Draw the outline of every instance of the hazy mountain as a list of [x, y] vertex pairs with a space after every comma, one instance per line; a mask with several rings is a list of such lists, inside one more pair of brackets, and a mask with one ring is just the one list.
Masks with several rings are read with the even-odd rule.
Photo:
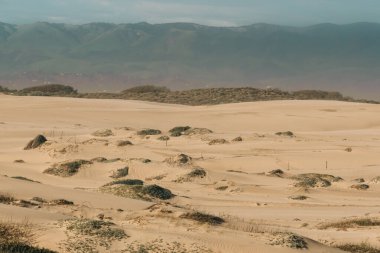
[[212, 86], [247, 86], [264, 87], [269, 86], [287, 89], [310, 89], [339, 90], [346, 94], [375, 99], [380, 99], [380, 24], [368, 23], [358, 23], [347, 25], [322, 24], [308, 27], [290, 27], [262, 24], [233, 28], [208, 27], [195, 24], [180, 23], [153, 25], [145, 23], [131, 24], [114, 24], [96, 23], [81, 25], [54, 24], [41, 22], [27, 25], [15, 25], [0, 23], [0, 85], [16, 88], [50, 82], [67, 83], [85, 91], [106, 90], [115, 91], [139, 84], [150, 84], [165, 85], [172, 88], [182, 88]]

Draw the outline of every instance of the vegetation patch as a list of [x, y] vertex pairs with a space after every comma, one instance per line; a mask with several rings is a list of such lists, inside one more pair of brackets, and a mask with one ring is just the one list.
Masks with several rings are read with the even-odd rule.
[[25, 96], [25, 95], [32, 96], [73, 96], [77, 95], [77, 92], [73, 87], [65, 85], [57, 84], [49, 84], [47, 85], [35, 86], [22, 89], [22, 90], [16, 92], [16, 95]]
[[163, 141], [169, 141], [170, 139], [170, 137], [165, 135], [161, 136], [158, 138], [158, 140]]
[[199, 167], [194, 167], [192, 171], [184, 176], [181, 177], [175, 180], [175, 182], [181, 183], [184, 182], [189, 182], [196, 178], [204, 178], [207, 174], [207, 173], [203, 168]]
[[81, 235], [94, 236], [101, 237], [99, 238], [105, 239], [103, 238], [110, 239], [121, 239], [127, 236], [126, 235], [123, 229], [115, 228], [115, 224], [111, 222], [101, 220], [81, 219], [76, 220], [72, 220], [68, 222], [67, 229], [75, 232]]
[[174, 156], [173, 156], [166, 159], [164, 160], [169, 164], [175, 166], [183, 166], [192, 164], [192, 157], [189, 156], [185, 154], [179, 154]]
[[118, 228], [114, 223], [101, 220], [81, 219], [75, 219], [71, 220], [67, 220], [63, 222], [63, 226], [65, 226], [66, 230], [67, 239], [65, 242], [61, 243], [61, 247], [65, 249], [65, 252], [90, 253], [96, 253], [100, 251], [99, 247], [106, 248], [100, 252], [107, 252], [110, 250], [112, 243], [116, 240], [121, 240], [127, 237], [127, 236], [123, 229]]
[[37, 135], [34, 139], [29, 142], [28, 143], [25, 147], [24, 150], [36, 149], [37, 148], [44, 144], [47, 140], [45, 136], [41, 135]]
[[326, 174], [308, 173], [304, 174], [301, 174], [291, 178], [300, 181], [294, 185], [295, 187], [306, 188], [324, 187], [328, 187], [331, 186], [332, 182], [338, 182], [344, 180], [341, 178]]
[[91, 134], [94, 136], [99, 137], [107, 137], [112, 136], [114, 135], [112, 131], [113, 130], [107, 129], [102, 129], [104, 130], [99, 130]]
[[217, 145], [230, 143], [226, 140], [224, 139], [215, 139], [213, 140], [212, 140], [207, 144], [212, 145]]
[[161, 239], [157, 239], [155, 240], [143, 243], [136, 241], [129, 244], [126, 249], [122, 250], [122, 253], [213, 253], [213, 251], [203, 246], [199, 245], [199, 243], [189, 245], [178, 242], [168, 242]]
[[52, 200], [47, 203], [50, 205], [74, 205], [74, 202], [66, 200], [67, 199], [54, 199], [56, 200]]
[[126, 185], [133, 186], [138, 185], [142, 185], [145, 183], [141, 180], [137, 179], [123, 179], [125, 180], [121, 180], [113, 181], [105, 185], [105, 186], [120, 185]]
[[0, 203], [3, 204], [10, 204], [14, 201], [15, 201], [14, 197], [9, 194], [1, 193], [0, 194]]
[[290, 196], [289, 199], [296, 200], [302, 200], [300, 201], [308, 199], [309, 197], [302, 195], [292, 195], [294, 196]]
[[277, 177], [282, 177], [284, 176], [284, 172], [280, 169], [277, 169], [270, 171], [264, 174], [268, 175], [266, 176]]
[[270, 244], [273, 245], [278, 245], [287, 247], [295, 249], [308, 249], [308, 245], [304, 238], [300, 236], [293, 233], [290, 233], [278, 232], [273, 234], [274, 238], [272, 240]]
[[332, 228], [341, 229], [345, 229], [359, 227], [365, 227], [380, 226], [380, 221], [379, 219], [365, 218], [357, 218], [353, 219], [350, 219], [336, 222], [324, 223], [318, 226], [319, 229], [327, 229]]
[[234, 138], [232, 141], [233, 142], [242, 142], [243, 140], [243, 138], [239, 136], [239, 137]]
[[182, 135], [188, 130], [192, 128], [189, 126], [178, 126], [173, 128], [168, 132], [172, 135], [170, 136], [177, 137]]
[[194, 135], [204, 135], [213, 133], [213, 131], [209, 129], [205, 128], [191, 128], [187, 130], [182, 134], [191, 136]]
[[212, 215], [200, 212], [189, 212], [184, 214], [183, 214], [179, 217], [182, 218], [187, 219], [199, 222], [199, 223], [213, 225], [220, 225], [224, 223], [225, 221], [224, 219], [217, 216]]
[[44, 173], [57, 176], [65, 177], [69, 177], [75, 175], [79, 170], [82, 166], [92, 164], [92, 162], [90, 161], [79, 159], [80, 160], [76, 160], [60, 163], [61, 164], [56, 164], [52, 167], [44, 171]]
[[114, 170], [113, 174], [109, 177], [117, 179], [120, 178], [127, 176], [129, 172], [129, 168], [127, 165], [126, 167], [118, 169], [115, 172]]
[[361, 190], [366, 190], [370, 188], [369, 185], [365, 184], [356, 184], [351, 186], [352, 189]]
[[134, 144], [132, 142], [127, 140], [122, 140], [124, 141], [118, 141], [117, 144], [118, 147], [130, 146]]
[[293, 132], [289, 131], [285, 131], [287, 132], [278, 132], [275, 134], [279, 136], [294, 137], [295, 136]]
[[138, 130], [137, 135], [145, 136], [148, 135], [160, 135], [161, 133], [161, 131], [156, 129], [144, 129], [139, 131]]
[[104, 186], [100, 189], [102, 192], [114, 194], [114, 195], [124, 197], [130, 198], [139, 199], [150, 201], [159, 199], [160, 200], [167, 200], [173, 198], [174, 196], [170, 190], [164, 188], [157, 185], [146, 185], [148, 186], [141, 185], [139, 181], [133, 182], [137, 184], [132, 184], [131, 185], [132, 181], [128, 181], [122, 182], [118, 181]]
[[36, 242], [36, 235], [33, 228], [32, 224], [25, 222], [20, 223], [0, 221], [0, 252], [9, 253], [53, 253], [54, 251], [49, 250], [36, 247], [34, 245]]
[[372, 246], [368, 243], [366, 242], [364, 242], [360, 244], [351, 244], [353, 243], [342, 244], [335, 247], [338, 248], [344, 251], [354, 253], [380, 253], [380, 248], [377, 248]]

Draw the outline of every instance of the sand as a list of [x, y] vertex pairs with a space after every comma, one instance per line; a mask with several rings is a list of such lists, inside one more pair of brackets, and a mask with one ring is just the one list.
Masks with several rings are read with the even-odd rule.
[[[180, 248], [192, 252], [300, 252], [282, 242], [291, 234], [298, 234], [307, 242], [309, 252], [343, 252], [333, 247], [338, 244], [367, 242], [374, 246], [380, 246], [380, 226], [320, 229], [319, 225], [329, 222], [336, 222], [349, 218], [380, 218], [380, 185], [370, 181], [380, 175], [380, 105], [326, 101], [272, 101], [195, 107], [134, 101], [36, 97], [0, 96], [0, 193], [7, 193], [17, 199], [28, 200], [36, 196], [46, 200], [65, 199], [75, 203], [67, 206], [43, 205], [39, 208], [0, 204], [0, 220], [27, 220], [39, 227], [38, 245], [62, 252], [71, 252], [61, 245], [70, 241], [61, 222], [75, 218], [98, 219], [98, 214], [103, 214], [128, 234], [127, 238], [113, 241], [109, 248], [94, 246], [98, 252], [131, 252], [132, 245], [154, 245], [166, 252], [180, 252]], [[129, 179], [141, 179], [147, 184], [156, 184], [171, 190], [177, 196], [167, 201], [134, 199], [116, 196], [98, 191], [101, 186], [112, 181], [112, 171], [129, 165]], [[63, 177], [46, 174], [42, 172], [57, 163], [77, 159], [91, 160], [96, 157], [121, 160], [107, 163], [96, 162], [82, 168], [73, 177]], [[146, 128], [160, 129], [165, 136], [172, 127], [187, 126], [212, 129], [213, 134], [172, 137], [168, 142], [157, 140], [159, 136], [139, 137], [137, 131]], [[331, 186], [306, 189], [294, 187], [296, 181], [292, 177], [302, 173], [314, 173], [329, 174], [341, 177], [343, 181], [333, 182]], [[218, 227], [180, 218], [183, 213], [196, 210], [224, 218], [226, 222]], [[182, 153], [192, 157], [192, 165], [182, 166], [168, 164], [165, 159]], [[23, 150], [24, 146], [39, 133], [47, 137], [48, 142], [33, 150]], [[203, 167], [208, 174], [204, 177], [178, 182], [196, 166]], [[369, 189], [359, 190], [350, 188], [356, 178], [363, 178]], [[111, 129], [114, 135], [106, 137], [95, 137], [91, 133], [103, 129]], [[264, 173], [280, 168], [285, 173], [283, 177], [268, 176]], [[224, 138], [228, 143], [217, 145], [207, 145], [211, 140]], [[116, 146], [119, 140], [130, 140], [134, 145], [122, 147]], [[274, 133], [292, 131], [296, 137], [279, 136]], [[309, 199], [303, 200], [288, 199], [294, 195], [305, 195]], [[40, 183], [14, 179], [14, 176], [22, 176]], [[243, 142], [231, 142], [237, 136], [242, 136]], [[150, 159], [151, 163], [143, 163], [140, 158]], [[25, 163], [14, 163], [21, 158]]]

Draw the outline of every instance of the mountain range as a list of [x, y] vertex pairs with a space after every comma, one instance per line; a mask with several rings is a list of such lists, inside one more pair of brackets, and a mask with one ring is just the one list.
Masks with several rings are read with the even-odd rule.
[[12, 88], [20, 88], [47, 83], [62, 83], [71, 85], [82, 91], [119, 91], [135, 85], [162, 85], [174, 89], [183, 89], [207, 87], [236, 87], [240, 86], [264, 88], [269, 87], [289, 90], [306, 89], [340, 91], [346, 95], [372, 99], [380, 99], [380, 24], [372, 23], [357, 23], [345, 25], [321, 24], [305, 27], [294, 27], [264, 24], [257, 24], [239, 27], [213, 27], [187, 23], [153, 24], [144, 23], [126, 24], [93, 23], [81, 25], [74, 25], [40, 22], [32, 24], [18, 25], [0, 23], [0, 86]]

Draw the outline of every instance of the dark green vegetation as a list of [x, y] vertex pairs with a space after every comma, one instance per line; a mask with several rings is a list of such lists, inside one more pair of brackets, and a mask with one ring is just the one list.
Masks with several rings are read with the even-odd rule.
[[46, 169], [43, 173], [64, 177], [69, 177], [75, 175], [83, 165], [88, 165], [93, 163], [91, 161], [83, 160], [73, 160], [75, 161], [71, 161], [60, 163], [61, 164], [56, 164], [50, 168]]
[[224, 223], [225, 221], [224, 219], [217, 216], [212, 215], [200, 212], [191, 212], [183, 214], [179, 217], [181, 218], [193, 220], [203, 224], [216, 225], [220, 225]]
[[380, 50], [378, 46], [380, 39], [380, 25], [371, 23], [358, 23], [346, 25], [323, 24], [306, 27], [294, 27], [260, 24], [231, 28], [210, 27], [194, 24], [180, 23], [151, 25], [147, 23], [129, 24], [116, 24], [96, 23], [81, 25], [55, 24], [41, 22], [24, 25], [0, 24], [0, 85], [7, 86], [8, 82], [29, 86], [35, 79], [39, 84], [46, 80], [56, 83], [77, 83], [82, 85], [82, 90], [122, 90], [125, 84], [156, 84], [178, 88], [183, 82], [193, 87], [203, 87], [207, 85], [232, 86], [237, 87], [248, 83], [264, 87], [268, 85], [281, 88], [293, 89], [318, 87], [322, 89], [343, 90], [364, 97], [378, 98], [380, 87], [376, 85], [380, 71]]

